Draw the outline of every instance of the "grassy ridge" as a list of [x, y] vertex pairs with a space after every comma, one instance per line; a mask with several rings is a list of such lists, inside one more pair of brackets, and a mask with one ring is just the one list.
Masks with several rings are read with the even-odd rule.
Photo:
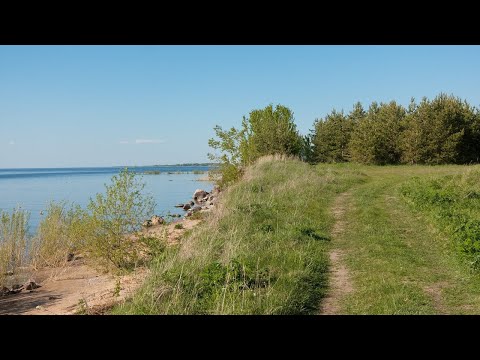
[[113, 313], [140, 314], [308, 314], [317, 311], [326, 290], [328, 265], [329, 233], [334, 221], [329, 208], [336, 195], [366, 178], [354, 165], [333, 166], [325, 165], [313, 166], [294, 160], [268, 157], [261, 159], [248, 169], [242, 181], [226, 190], [218, 208], [205, 222], [184, 239], [179, 247], [169, 249], [158, 258], [153, 268], [153, 275], [131, 301], [116, 308]]

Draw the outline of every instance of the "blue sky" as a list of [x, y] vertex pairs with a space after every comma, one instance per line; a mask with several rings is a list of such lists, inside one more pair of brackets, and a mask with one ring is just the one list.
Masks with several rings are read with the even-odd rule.
[[457, 95], [476, 106], [480, 105], [480, 46], [0, 46], [0, 167], [57, 167], [82, 166], [143, 165], [207, 161], [208, 141], [216, 124], [226, 127], [239, 126], [243, 115], [272, 103], [285, 105], [293, 109], [298, 129], [306, 135], [316, 118], [324, 116], [333, 109], [349, 111], [355, 101], [361, 101], [366, 107], [372, 101], [395, 100], [407, 106], [411, 97], [433, 97], [441, 92]]

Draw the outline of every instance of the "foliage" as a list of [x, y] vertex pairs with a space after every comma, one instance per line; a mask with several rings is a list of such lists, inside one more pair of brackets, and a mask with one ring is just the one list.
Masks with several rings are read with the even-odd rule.
[[405, 116], [405, 109], [393, 101], [387, 104], [381, 102], [379, 106], [376, 102], [371, 104], [368, 111], [364, 117], [359, 120], [353, 131], [349, 145], [352, 160], [358, 162], [368, 164], [395, 164], [399, 162], [401, 155], [399, 145], [399, 139], [402, 129], [402, 123]]
[[90, 210], [92, 231], [89, 237], [89, 248], [93, 254], [118, 268], [130, 268], [137, 265], [138, 259], [138, 250], [131, 238], [130, 234], [140, 230], [142, 221], [153, 214], [155, 203], [152, 196], [142, 194], [145, 184], [126, 168], [112, 178], [111, 185], [106, 185], [106, 194], [96, 194], [95, 200], [91, 198], [87, 208]]
[[225, 130], [220, 126], [216, 125], [214, 129], [217, 139], [209, 139], [208, 143], [210, 147], [221, 152], [221, 155], [208, 154], [209, 159], [218, 161], [220, 164], [217, 170], [222, 176], [220, 183], [226, 185], [234, 181], [240, 177], [242, 172], [241, 168], [244, 161], [242, 158], [240, 151], [240, 144], [246, 142], [244, 131], [240, 131], [232, 127], [230, 130]]
[[348, 161], [349, 157], [348, 144], [349, 143], [354, 123], [351, 119], [340, 112], [334, 110], [323, 119], [317, 119], [314, 124], [313, 147], [313, 160], [316, 162], [328, 162], [332, 163], [337, 162], [343, 162]]
[[17, 269], [25, 264], [27, 253], [27, 237], [29, 213], [19, 208], [16, 208], [11, 213], [0, 211], [0, 286], [3, 286], [4, 278], [7, 272], [14, 273]]
[[412, 110], [407, 118], [406, 128], [402, 138], [403, 156], [403, 162], [411, 164], [436, 164], [457, 163], [478, 162], [480, 156], [479, 117], [473, 108], [459, 98], [440, 93], [434, 100], [430, 101], [425, 98], [417, 105], [413, 99], [410, 106]]
[[91, 231], [88, 213], [78, 205], [73, 205], [67, 206], [67, 202], [51, 202], [48, 206], [45, 217], [43, 218], [38, 227], [36, 236], [32, 240], [32, 251], [33, 263], [35, 267], [46, 266], [59, 266], [67, 262], [67, 257], [69, 253], [75, 253], [84, 249], [86, 244], [86, 240]]
[[285, 106], [277, 105], [274, 109], [272, 104], [263, 109], [252, 110], [248, 118], [244, 117], [242, 121], [242, 125], [240, 130], [233, 127], [229, 130], [224, 130], [219, 125], [214, 128], [217, 139], [213, 138], [209, 140], [209, 146], [215, 150], [220, 151], [220, 155], [209, 154], [209, 158], [220, 162], [219, 170], [222, 175], [221, 185], [227, 185], [235, 181], [241, 176], [244, 167], [252, 163], [257, 159], [266, 155], [281, 154], [299, 156], [305, 153], [305, 140], [297, 131], [292, 111]]

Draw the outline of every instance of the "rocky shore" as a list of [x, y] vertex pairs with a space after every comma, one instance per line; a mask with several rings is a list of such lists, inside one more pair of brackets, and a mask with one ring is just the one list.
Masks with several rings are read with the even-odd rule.
[[[200, 211], [205, 212], [211, 211], [216, 205], [217, 200], [220, 192], [220, 188], [218, 186], [214, 186], [213, 190], [210, 193], [202, 189], [197, 189], [193, 194], [192, 199], [184, 203], [180, 203], [174, 206], [182, 209], [186, 212], [182, 218], [187, 218], [191, 216], [195, 213]], [[142, 225], [147, 228], [153, 226], [160, 225], [165, 223], [165, 219], [159, 216], [155, 215], [150, 219], [148, 219], [143, 222]], [[170, 215], [174, 217], [176, 216], [181, 217], [181, 215]]]

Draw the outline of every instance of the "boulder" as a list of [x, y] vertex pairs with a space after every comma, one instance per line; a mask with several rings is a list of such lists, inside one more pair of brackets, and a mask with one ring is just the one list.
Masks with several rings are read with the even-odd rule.
[[142, 226], [147, 227], [151, 227], [152, 225], [152, 223], [150, 219], [146, 220], [142, 223]]
[[73, 260], [74, 260], [75, 255], [73, 253], [69, 253], [67, 256], [67, 262], [69, 262]]
[[164, 224], [165, 222], [165, 221], [162, 217], [155, 215], [151, 218], [151, 224], [152, 226]]
[[10, 289], [10, 294], [16, 294], [22, 291], [24, 287], [24, 285], [15, 284], [14, 286], [13, 284], [11, 291]]
[[33, 280], [29, 280], [25, 285], [25, 289], [28, 290], [33, 290], [37, 288], [42, 287]]
[[183, 210], [189, 210], [192, 206], [191, 207], [190, 203], [186, 203], [185, 205], [184, 203]]
[[193, 200], [195, 203], [196, 204], [200, 203], [203, 198], [208, 194], [207, 192], [201, 189], [196, 189], [193, 195]]
[[0, 289], [0, 296], [4, 296], [10, 294], [10, 289], [4, 286], [3, 285]]
[[193, 212], [197, 212], [203, 209], [202, 208], [202, 207], [197, 205], [195, 206], [190, 210]]

